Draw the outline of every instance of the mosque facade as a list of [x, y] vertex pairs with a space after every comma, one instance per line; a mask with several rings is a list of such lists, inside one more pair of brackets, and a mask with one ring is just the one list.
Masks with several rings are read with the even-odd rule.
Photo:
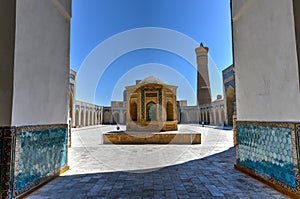
[[[199, 47], [195, 49], [198, 67], [197, 78], [197, 105], [193, 106], [188, 105], [187, 100], [174, 100], [173, 98], [172, 106], [175, 112], [173, 116], [179, 124], [189, 124], [189, 123], [221, 126], [226, 125], [232, 125], [233, 110], [235, 98], [232, 98], [232, 92], [234, 93], [235, 86], [233, 68], [231, 65], [223, 71], [223, 76], [224, 92], [225, 100], [221, 95], [217, 95], [217, 99], [211, 102], [211, 94], [208, 67], [208, 48], [201, 43]], [[72, 127], [80, 127], [103, 124], [125, 124], [128, 120], [127, 111], [128, 107], [126, 95], [127, 90], [124, 90], [123, 101], [112, 101], [110, 106], [102, 106], [75, 100], [74, 96], [70, 100], [74, 103], [70, 112]], [[70, 79], [70, 95], [75, 96], [76, 90], [76, 72], [71, 70]], [[149, 81], [147, 78], [143, 80], [136, 80], [136, 85], [142, 85], [139, 83]], [[165, 85], [163, 82], [155, 77], [152, 77], [153, 82], [158, 81], [161, 85]]]
[[166, 84], [159, 79], [153, 76], [150, 76], [141, 81], [138, 81], [138, 84], [126, 87], [126, 101], [128, 102], [126, 108], [127, 112], [126, 117], [126, 131], [136, 131], [138, 132], [143, 131], [165, 131], [176, 130], [178, 129], [177, 124], [178, 123], [177, 116], [176, 98], [177, 86], [169, 85]]

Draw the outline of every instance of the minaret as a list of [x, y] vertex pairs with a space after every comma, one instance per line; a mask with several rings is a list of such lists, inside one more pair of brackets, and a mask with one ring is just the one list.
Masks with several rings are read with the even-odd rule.
[[209, 48], [204, 46], [203, 46], [202, 42], [199, 47], [195, 49], [196, 54], [197, 58], [197, 71], [198, 69], [197, 76], [197, 101], [198, 105], [208, 104], [211, 103], [211, 97], [210, 84], [208, 70], [208, 54]]

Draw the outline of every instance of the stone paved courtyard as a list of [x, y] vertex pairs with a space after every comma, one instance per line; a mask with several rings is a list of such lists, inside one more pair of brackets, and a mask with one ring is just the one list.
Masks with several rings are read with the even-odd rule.
[[[222, 130], [194, 125], [179, 125], [179, 131], [186, 132], [201, 132], [202, 136], [202, 145], [102, 145], [101, 134], [105, 132], [116, 130], [116, 126], [102, 126], [74, 129], [72, 135], [72, 148], [69, 149], [69, 160], [70, 170], [31, 194], [28, 198], [34, 199], [53, 198], [151, 198], [241, 198], [287, 198], [287, 197], [267, 186], [241, 173], [233, 168], [235, 157], [235, 150], [232, 144], [232, 130]], [[121, 129], [126, 128], [121, 125]]]

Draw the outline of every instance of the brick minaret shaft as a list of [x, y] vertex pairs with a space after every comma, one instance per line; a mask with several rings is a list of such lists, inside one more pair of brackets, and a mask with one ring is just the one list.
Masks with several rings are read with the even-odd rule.
[[211, 96], [210, 85], [208, 69], [208, 54], [209, 48], [204, 46], [203, 46], [202, 42], [199, 47], [195, 49], [196, 54], [197, 58], [197, 71], [198, 69], [197, 76], [197, 103], [198, 105], [207, 104], [211, 103]]

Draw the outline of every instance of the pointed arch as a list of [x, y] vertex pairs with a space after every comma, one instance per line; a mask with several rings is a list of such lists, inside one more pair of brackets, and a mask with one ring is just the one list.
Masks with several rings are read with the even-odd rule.
[[147, 117], [146, 120], [149, 121], [157, 121], [157, 105], [153, 102], [152, 101], [148, 103], [146, 107], [147, 107], [146, 109], [147, 111], [147, 115], [146, 113]]
[[131, 102], [130, 105], [130, 117], [132, 121], [137, 121], [137, 103], [135, 102]]
[[90, 115], [89, 120], [89, 125], [93, 125], [93, 112], [91, 111], [88, 113], [90, 114], [89, 117]]
[[104, 114], [104, 123], [111, 123], [111, 115], [109, 111], [105, 111]]
[[81, 123], [80, 123], [82, 128], [84, 125], [85, 127], [85, 114], [83, 109], [81, 112], [81, 120], [80, 118]]
[[167, 104], [167, 121], [173, 121], [174, 119], [174, 111], [173, 104], [172, 103], [168, 101]]
[[89, 111], [86, 111], [86, 112], [85, 116], [86, 114], [85, 119], [85, 126], [89, 126]]
[[79, 126], [80, 125], [79, 120], [79, 111], [78, 108], [75, 112], [75, 127]]

